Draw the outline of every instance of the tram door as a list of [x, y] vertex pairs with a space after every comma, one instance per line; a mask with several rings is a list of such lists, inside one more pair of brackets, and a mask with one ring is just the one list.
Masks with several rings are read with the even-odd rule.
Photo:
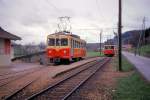
[[72, 39], [70, 39], [71, 49], [71, 57], [73, 57], [74, 53], [74, 40]]

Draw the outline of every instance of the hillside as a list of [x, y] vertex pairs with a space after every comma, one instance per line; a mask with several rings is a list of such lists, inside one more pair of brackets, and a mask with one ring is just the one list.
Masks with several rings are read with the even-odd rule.
[[[150, 28], [146, 29], [145, 31], [141, 30], [133, 30], [125, 32], [122, 34], [122, 43], [125, 44], [130, 44], [134, 46], [135, 47], [136, 47], [138, 42], [139, 42], [140, 34], [141, 36], [141, 42], [142, 40], [141, 45], [145, 45], [150, 44]], [[115, 37], [110, 41], [114, 41], [115, 44], [117, 44], [117, 37]], [[145, 34], [142, 33], [146, 32], [145, 33]]]
[[[96, 51], [100, 48], [100, 44], [98, 43], [87, 43], [87, 47], [86, 45], [88, 51]], [[102, 47], [103, 49], [103, 45], [104, 45], [102, 42]]]

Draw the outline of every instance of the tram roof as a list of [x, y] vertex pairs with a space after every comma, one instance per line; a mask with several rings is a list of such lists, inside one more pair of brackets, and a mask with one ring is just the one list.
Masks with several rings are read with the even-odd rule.
[[80, 38], [80, 36], [73, 34], [70, 32], [56, 32], [58, 33], [49, 34], [52, 35], [62, 35], [71, 36], [77, 38], [81, 39]]

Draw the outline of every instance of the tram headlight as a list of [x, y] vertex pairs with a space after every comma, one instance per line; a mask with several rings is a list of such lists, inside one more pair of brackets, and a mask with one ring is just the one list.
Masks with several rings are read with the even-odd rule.
[[68, 51], [64, 50], [64, 54], [68, 53], [66, 52]]
[[49, 54], [50, 53], [53, 51], [49, 50]]

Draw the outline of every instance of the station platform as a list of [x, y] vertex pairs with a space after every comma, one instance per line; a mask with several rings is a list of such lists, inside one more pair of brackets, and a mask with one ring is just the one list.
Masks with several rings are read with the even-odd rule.
[[50, 70], [49, 76], [52, 77], [56, 77], [54, 76], [62, 72], [69, 70], [78, 66], [86, 63], [89, 62], [96, 60], [102, 59], [102, 57], [95, 57], [97, 58], [92, 58], [80, 61], [72, 63], [73, 64], [66, 65], [52, 66], [50, 68], [51, 72]]
[[121, 53], [133, 64], [136, 68], [144, 77], [144, 78], [150, 82], [150, 58], [145, 57], [137, 55], [136, 56], [132, 53], [126, 52], [125, 51]]
[[43, 66], [37, 63], [23, 63], [19, 62], [21, 63], [11, 63], [11, 65], [9, 66], [0, 66], [0, 75], [6, 74], [9, 73], [17, 72], [25, 70], [29, 70], [33, 68], [36, 68], [41, 67]]
[[50, 76], [54, 76], [54, 75], [63, 71], [68, 70], [75, 67], [94, 60], [101, 58], [99, 57], [95, 57], [97, 58], [93, 58], [82, 60], [83, 61], [74, 62], [68, 65], [59, 65], [51, 66], [53, 65], [47, 66], [41, 65], [37, 63], [20, 63], [22, 62], [17, 63], [13, 63], [9, 66], [0, 66], [0, 75], [7, 74], [7, 73], [20, 72], [26, 70], [34, 69], [35, 68], [39, 68], [48, 67], [48, 68], [50, 71]]

